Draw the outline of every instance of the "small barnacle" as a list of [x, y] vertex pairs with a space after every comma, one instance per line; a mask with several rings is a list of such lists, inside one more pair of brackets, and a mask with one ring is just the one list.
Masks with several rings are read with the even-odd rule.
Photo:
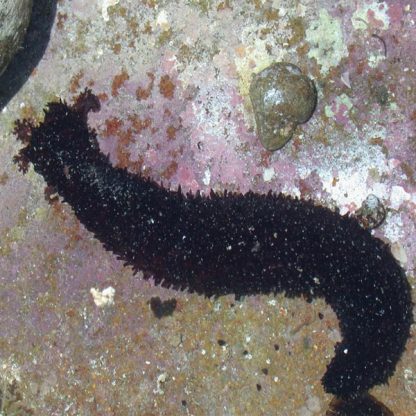
[[263, 145], [267, 150], [274, 151], [284, 146], [291, 138], [298, 124], [305, 123], [312, 115], [316, 106], [317, 94], [315, 86], [311, 79], [301, 73], [300, 69], [293, 64], [277, 61], [253, 76], [249, 92], [255, 117], [258, 137]]
[[382, 224], [385, 219], [386, 215], [386, 210], [383, 204], [377, 196], [373, 194], [369, 194], [365, 200], [362, 203], [361, 207], [357, 210], [355, 214], [356, 218], [362, 227], [366, 229], [373, 229], [378, 227]]

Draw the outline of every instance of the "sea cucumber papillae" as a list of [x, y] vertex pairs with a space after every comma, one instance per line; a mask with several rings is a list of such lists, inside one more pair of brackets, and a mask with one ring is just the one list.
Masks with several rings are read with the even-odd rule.
[[338, 317], [343, 340], [335, 346], [335, 354], [322, 380], [325, 390], [343, 399], [363, 397], [372, 386], [386, 382], [393, 373], [407, 342], [412, 321], [412, 305], [409, 285], [403, 271], [391, 254], [389, 246], [374, 237], [353, 219], [307, 201], [271, 193], [262, 195], [250, 192], [243, 195], [234, 193], [200, 195], [168, 190], [150, 179], [133, 175], [126, 170], [113, 167], [106, 156], [100, 153], [95, 132], [87, 127], [87, 115], [90, 110], [98, 111], [99, 99], [86, 89], [71, 107], [63, 102], [49, 104], [43, 121], [38, 127], [26, 120], [17, 122], [15, 131], [19, 139], [26, 145], [14, 159], [24, 171], [29, 162], [73, 209], [76, 215], [89, 231], [120, 259], [166, 287], [185, 289], [209, 296], [233, 293], [243, 295], [284, 292], [289, 296], [322, 297], [333, 309]]

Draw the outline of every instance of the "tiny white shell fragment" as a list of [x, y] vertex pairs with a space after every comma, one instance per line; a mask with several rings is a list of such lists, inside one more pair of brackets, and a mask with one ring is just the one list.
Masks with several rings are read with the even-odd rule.
[[109, 306], [114, 304], [114, 300], [115, 290], [113, 287], [109, 286], [101, 291], [98, 289], [92, 288], [91, 287], [90, 292], [93, 298], [93, 300], [96, 306], [101, 307]]

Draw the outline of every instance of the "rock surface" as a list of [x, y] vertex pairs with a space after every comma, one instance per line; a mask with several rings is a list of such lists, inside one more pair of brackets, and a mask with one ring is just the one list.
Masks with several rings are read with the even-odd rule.
[[[416, 81], [414, 59], [416, 52], [416, 8], [407, 0], [374, 0], [367, 2], [303, 0], [291, 8], [286, 0], [269, 2], [123, 1], [107, 8], [108, 22], [103, 9], [109, 1], [59, 0], [50, 39], [43, 57], [0, 115], [0, 381], [4, 396], [3, 414], [84, 416], [141, 415], [286, 415], [321, 416], [333, 398], [324, 391], [320, 380], [341, 336], [335, 314], [322, 300], [310, 304], [299, 298], [255, 296], [237, 300], [232, 296], [208, 299], [194, 294], [165, 289], [146, 281], [111, 254], [82, 227], [66, 203], [44, 200], [45, 181], [33, 171], [23, 176], [11, 160], [19, 149], [13, 130], [15, 118], [30, 118], [42, 122], [44, 103], [62, 98], [69, 102], [88, 85], [100, 96], [102, 110], [89, 116], [89, 124], [96, 129], [103, 154], [110, 154], [112, 164], [183, 190], [257, 192], [274, 191], [313, 199], [347, 214], [355, 212], [370, 193], [378, 196], [387, 210], [386, 220], [373, 233], [396, 247], [412, 285], [416, 288], [416, 184], [415, 167]], [[312, 118], [296, 129], [291, 140], [278, 152], [265, 151], [252, 130], [254, 120], [248, 91], [252, 76], [275, 61], [294, 62], [318, 85], [319, 102]], [[371, 393], [399, 416], [412, 415], [416, 394], [416, 336], [412, 337], [389, 385], [377, 386]], [[172, 315], [156, 318], [150, 299], [159, 297], [162, 305], [173, 298], [178, 302]], [[114, 302], [99, 307], [91, 288], [103, 295], [114, 287]], [[384, 85], [389, 93], [387, 103], [376, 93]], [[381, 39], [370, 36], [375, 32], [387, 44], [387, 57]]]

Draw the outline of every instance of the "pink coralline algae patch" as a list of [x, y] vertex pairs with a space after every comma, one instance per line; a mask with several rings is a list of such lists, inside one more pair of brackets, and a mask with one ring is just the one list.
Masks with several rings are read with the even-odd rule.
[[196, 192], [199, 188], [199, 184], [195, 178], [193, 169], [190, 167], [184, 166], [180, 166], [177, 170], [177, 178], [184, 190], [188, 190], [192, 192]]
[[406, 13], [405, 9], [410, 5], [409, 2], [405, 1], [398, 1], [394, 2], [390, 2], [388, 6], [387, 14], [388, 14], [390, 21], [390, 28], [395, 29], [400, 27], [403, 21], [403, 19]]
[[[377, 30], [378, 29], [383, 29], [385, 25], [385, 23], [382, 19], [378, 18], [374, 10], [368, 9], [366, 14], [368, 25]], [[382, 13], [387, 9], [387, 5], [385, 3], [381, 3], [377, 8], [380, 13]]]
[[[127, 119], [122, 121], [118, 118], [107, 118], [103, 132], [102, 149], [104, 153], [110, 153], [110, 159], [119, 165], [128, 167], [133, 171], [149, 174], [159, 172], [161, 180], [168, 180], [173, 187], [181, 185], [184, 190], [196, 191], [205, 185], [209, 188], [215, 184], [221, 182], [232, 186], [245, 180], [242, 174], [244, 166], [235, 151], [236, 146], [241, 146], [241, 141], [235, 142], [235, 126], [245, 123], [240, 113], [237, 121], [232, 109], [241, 104], [235, 90], [218, 90], [218, 96], [213, 92], [197, 86], [192, 94], [190, 87], [183, 89], [180, 82], [171, 75], [156, 75], [152, 72], [147, 74], [148, 83], [137, 87], [131, 77], [127, 88], [136, 92], [141, 111], [137, 114], [130, 113]], [[217, 101], [220, 96], [225, 97], [221, 107], [214, 105], [214, 96]], [[175, 165], [179, 168], [177, 173], [170, 168]], [[182, 169], [181, 165], [187, 162], [189, 166]], [[228, 97], [234, 97], [230, 102]], [[189, 168], [191, 160], [193, 167]], [[97, 130], [103, 129], [99, 125]], [[214, 118], [215, 123], [209, 118]], [[113, 145], [116, 140], [118, 145]]]

